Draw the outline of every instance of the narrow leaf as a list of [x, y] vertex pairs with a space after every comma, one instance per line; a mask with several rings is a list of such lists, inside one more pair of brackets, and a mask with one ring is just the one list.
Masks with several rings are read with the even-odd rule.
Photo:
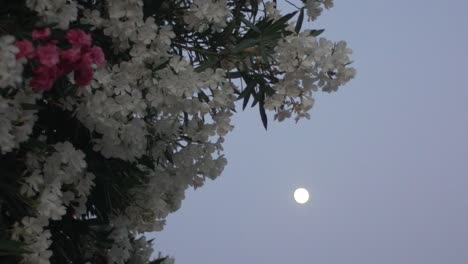
[[290, 19], [296, 15], [297, 11], [294, 11], [294, 12], [287, 14], [279, 19], [275, 22], [274, 23], [274, 24], [279, 25], [284, 25], [286, 26], [287, 21], [291, 20]]
[[269, 62], [268, 55], [265, 49], [262, 49], [261, 51], [261, 55], [262, 61], [263, 63], [268, 64]]
[[153, 72], [155, 72], [164, 68], [169, 64], [169, 60], [165, 61], [164, 63], [162, 63], [159, 65], [153, 68]]
[[250, 3], [252, 15], [254, 17], [256, 17], [258, 10], [258, 4], [259, 6], [258, 0], [250, 0]]
[[298, 19], [296, 23], [295, 30], [295, 31], [298, 35], [300, 31], [303, 23], [304, 15], [304, 8], [301, 8], [300, 13], [298, 17]]
[[257, 43], [258, 42], [257, 39], [244, 39], [231, 50], [236, 53], [239, 52], [240, 52], [247, 48], [255, 46]]
[[218, 62], [217, 60], [210, 58], [207, 61], [203, 62], [200, 66], [195, 69], [194, 70], [194, 71], [199, 73], [204, 71], [205, 70], [209, 68], [211, 68], [217, 64]]
[[250, 99], [251, 93], [250, 93], [245, 97], [244, 98], [242, 109], [245, 110], [246, 107]]
[[325, 31], [324, 29], [321, 29], [317, 30], [310, 30], [310, 35], [314, 37], [316, 37], [323, 33]]
[[238, 100], [239, 100], [246, 97], [246, 96], [250, 96], [251, 92], [252, 94], [253, 89], [256, 85], [256, 83], [255, 81], [252, 81], [248, 82], [247, 86], [241, 93], [237, 99]]
[[172, 158], [172, 154], [167, 148], [166, 151], [164, 153], [165, 156], [168, 161], [172, 164], [174, 164], [173, 157]]
[[251, 29], [258, 33], [261, 33], [261, 31], [252, 23], [244, 17], [242, 16], [240, 16], [240, 20]]
[[242, 76], [241, 72], [228, 72], [227, 74], [226, 72], [227, 78], [229, 78], [234, 79], [242, 77]]
[[254, 107], [259, 101], [259, 96], [255, 91], [254, 89], [252, 92], [252, 93], [254, 101], [252, 102], [251, 107]]
[[40, 107], [40, 106], [36, 104], [22, 103], [21, 102], [21, 107], [25, 110], [33, 110], [44, 109], [44, 107]]
[[205, 101], [207, 104], [210, 100], [209, 97], [202, 91], [201, 90], [198, 94], [199, 101], [201, 102]]
[[267, 129], [268, 121], [264, 106], [264, 104], [262, 101], [259, 105], [259, 110], [262, 122], [265, 129], [266, 131]]
[[11, 240], [7, 240], [1, 239], [0, 242], [0, 255], [3, 256], [14, 255], [18, 255], [18, 256], [25, 253], [30, 253], [30, 252], [24, 249], [25, 244], [21, 242]]
[[189, 117], [187, 112], [182, 113], [184, 114], [184, 123], [185, 127], [188, 127], [189, 121]]
[[166, 257], [162, 258], [160, 258], [150, 262], [149, 264], [161, 264], [168, 258]]

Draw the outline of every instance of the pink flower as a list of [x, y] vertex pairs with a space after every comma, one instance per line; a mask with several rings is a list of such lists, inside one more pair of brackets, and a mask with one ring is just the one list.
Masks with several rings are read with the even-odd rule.
[[74, 72], [74, 79], [76, 84], [80, 86], [84, 86], [88, 85], [91, 81], [93, 76], [93, 72], [92, 68], [90, 64], [82, 63], [80, 63], [80, 64], [76, 70]]
[[81, 58], [81, 52], [79, 48], [73, 48], [60, 52], [60, 61], [58, 65], [59, 75], [62, 75], [67, 74], [75, 70], [76, 69]]
[[37, 49], [37, 55], [40, 63], [45, 66], [50, 67], [55, 66], [59, 61], [59, 55], [57, 47], [53, 44], [48, 44], [43, 46], [39, 46]]
[[58, 75], [60, 76], [68, 74], [74, 71], [78, 66], [78, 64], [76, 63], [71, 63], [64, 61], [60, 61], [59, 65], [58, 63], [57, 65], [58, 71]]
[[34, 77], [32, 79], [30, 83], [31, 87], [36, 90], [50, 90], [58, 76], [57, 73], [57, 67], [49, 67], [42, 65], [39, 66], [33, 69], [33, 73]]
[[92, 55], [90, 51], [84, 51], [86, 52], [82, 52], [80, 62], [80, 64], [84, 64], [89, 65], [93, 64], [93, 59]]
[[35, 57], [35, 52], [34, 47], [31, 41], [27, 40], [17, 40], [16, 43], [17, 48], [18, 46], [19, 51], [16, 55], [16, 59], [22, 58], [25, 57], [29, 59], [31, 59]]
[[77, 62], [80, 58], [81, 57], [81, 53], [80, 49], [75, 47], [76, 48], [73, 48], [63, 51], [60, 52], [60, 59], [68, 63], [73, 63]]
[[85, 52], [84, 51], [81, 60], [81, 62], [85, 64], [95, 64], [99, 66], [101, 66], [105, 64], [105, 59], [104, 54], [101, 48], [99, 47], [93, 46], [92, 48]]
[[50, 37], [51, 33], [51, 30], [48, 28], [45, 28], [41, 29], [36, 29], [32, 31], [32, 36], [33, 40], [46, 40]]
[[97, 65], [100, 66], [104, 65], [106, 61], [105, 58], [105, 56], [101, 48], [96, 46], [93, 46], [90, 51], [91, 61]]
[[77, 47], [87, 47], [91, 46], [91, 36], [83, 31], [78, 29], [71, 29], [73, 30], [69, 30], [66, 35], [67, 37], [67, 39], [72, 46]]

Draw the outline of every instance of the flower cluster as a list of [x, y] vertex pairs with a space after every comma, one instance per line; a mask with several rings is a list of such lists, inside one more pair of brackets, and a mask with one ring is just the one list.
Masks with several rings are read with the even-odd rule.
[[41, 98], [41, 94], [35, 93], [33, 90], [29, 89], [19, 90], [13, 95], [5, 97], [0, 95], [0, 154], [5, 154], [20, 146], [19, 144], [29, 139], [29, 137], [32, 132], [34, 124], [37, 119], [37, 109], [29, 109], [27, 106], [35, 105], [36, 101]]
[[72, 144], [68, 142], [59, 143], [54, 146], [54, 152], [46, 158], [42, 155], [38, 155], [30, 152], [27, 157], [28, 175], [23, 180], [20, 192], [25, 196], [30, 197], [36, 201], [38, 214], [34, 217], [24, 217], [20, 223], [16, 223], [13, 232], [13, 238], [27, 244], [29, 253], [24, 256], [24, 263], [47, 263], [52, 252], [48, 249], [51, 243], [51, 234], [47, 227], [50, 220], [60, 220], [65, 213], [67, 207], [74, 207], [76, 215], [80, 215], [86, 212], [85, 205], [89, 194], [93, 185], [94, 174], [86, 172], [86, 163], [84, 160], [84, 153], [74, 148]]
[[[29, 210], [8, 221], [13, 222], [11, 237], [25, 245], [24, 263], [74, 262], [81, 263], [103, 260], [108, 263], [148, 263], [152, 250], [142, 233], [162, 230], [167, 216], [180, 208], [187, 189], [201, 187], [207, 179], [215, 179], [220, 176], [227, 162], [223, 154], [224, 137], [233, 129], [231, 118], [236, 111], [236, 100], [243, 99], [244, 108], [252, 98], [252, 105], [259, 107], [262, 121], [266, 124], [267, 114], [272, 113], [280, 121], [295, 115], [296, 120], [309, 117], [315, 91], [333, 92], [353, 78], [355, 71], [350, 65], [351, 51], [343, 41], [334, 42], [318, 37], [317, 31], [296, 32], [293, 23], [288, 22], [296, 14], [283, 15], [273, 2], [220, 0], [154, 1], [130, 0], [86, 1], [51, 0], [26, 0], [17, 2], [33, 12], [36, 28], [26, 28], [21, 32], [31, 32], [31, 38], [16, 38], [10, 35], [0, 37], [0, 167], [9, 165], [1, 159], [19, 164], [11, 174], [19, 176], [15, 181], [19, 196], [31, 202]], [[323, 9], [333, 6], [332, 0], [301, 1], [311, 20], [315, 19]], [[74, 238], [73, 244], [78, 254], [67, 256], [67, 245], [53, 242], [61, 236]], [[71, 226], [60, 225], [67, 219], [73, 219]], [[73, 225], [86, 226], [85, 232]], [[167, 258], [164, 263], [173, 263], [173, 258]], [[101, 47], [92, 44], [97, 40]]]
[[34, 45], [30, 40], [24, 39], [15, 41], [19, 51], [16, 55], [17, 59], [25, 58], [31, 63], [34, 58], [37, 65], [32, 68], [33, 76], [30, 85], [33, 89], [40, 90], [50, 90], [58, 78], [68, 74], [73, 73], [75, 83], [80, 86], [85, 86], [89, 84], [93, 77], [93, 65], [102, 66], [106, 62], [101, 47], [93, 46], [91, 36], [81, 30], [75, 29], [70, 30], [66, 33], [66, 37], [70, 46], [68, 49], [60, 49], [57, 45], [58, 40], [51, 38], [51, 32], [49, 28], [46, 28], [32, 31], [32, 40], [38, 45]]
[[43, 18], [43, 22], [50, 24], [52, 23], [56, 23], [58, 28], [64, 30], [68, 29], [70, 23], [76, 20], [78, 15], [78, 9], [79, 5], [75, 1], [61, 0], [27, 0], [26, 5], [32, 10], [38, 13], [39, 16]]
[[189, 10], [184, 17], [184, 21], [187, 23], [189, 28], [197, 30], [199, 32], [203, 32], [209, 28], [214, 32], [221, 32], [223, 28], [227, 27], [227, 19], [232, 16], [227, 4], [226, 0], [194, 0], [189, 9]]
[[319, 16], [320, 16], [323, 10], [322, 5], [327, 9], [331, 9], [334, 5], [333, 0], [306, 0], [306, 2], [307, 14], [310, 20], [315, 20]]
[[280, 12], [277, 8], [276, 2], [266, 2], [265, 5], [265, 16], [274, 20], [281, 18], [281, 16]]
[[0, 89], [11, 87], [15, 87], [17, 84], [22, 82], [23, 67], [22, 63], [16, 60], [16, 56], [19, 50], [15, 45], [15, 37], [8, 35], [0, 37], [0, 61], [2, 62], [0, 65]]
[[266, 108], [271, 109], [278, 109], [275, 118], [281, 121], [296, 113], [296, 121], [303, 117], [309, 118], [308, 110], [312, 108], [314, 100], [311, 93], [320, 90], [327, 92], [335, 91], [342, 85], [354, 77], [355, 73], [355, 69], [349, 66], [351, 62], [349, 56], [352, 50], [347, 47], [346, 42], [342, 41], [335, 43], [326, 39], [313, 37], [310, 31], [305, 31], [297, 35], [291, 35], [279, 42], [276, 48], [276, 58], [278, 62], [277, 66], [280, 71], [284, 73], [284, 78], [272, 87], [277, 92], [266, 100]]

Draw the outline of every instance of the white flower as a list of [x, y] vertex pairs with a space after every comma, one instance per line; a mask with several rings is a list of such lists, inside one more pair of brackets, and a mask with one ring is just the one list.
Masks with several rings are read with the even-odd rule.
[[0, 37], [0, 61], [2, 62], [0, 65], [0, 89], [8, 87], [15, 87], [19, 83], [21, 83], [22, 79], [23, 66], [21, 62], [16, 60], [16, 55], [19, 51], [15, 44], [15, 38], [9, 35], [5, 35]]
[[75, 150], [75, 149], [72, 144], [68, 142], [63, 142], [65, 143], [58, 143], [54, 146], [57, 151], [58, 152], [59, 152], [61, 158], [61, 162], [68, 165], [73, 171], [71, 172], [79, 172], [86, 168], [86, 163], [84, 160], [85, 154], [81, 151], [79, 150]]
[[29, 110], [23, 109], [23, 104], [34, 105], [36, 100], [40, 98], [41, 94], [32, 92], [30, 88], [19, 89], [14, 91], [15, 94], [10, 95], [9, 98], [3, 97], [0, 93], [0, 153], [6, 153], [18, 147], [19, 144], [27, 140], [32, 132], [33, 126], [37, 118], [36, 115], [37, 110]]
[[173, 56], [169, 64], [175, 72], [178, 73], [182, 71], [186, 71], [192, 68], [189, 62], [178, 56]]
[[51, 238], [51, 234], [49, 230], [43, 230], [48, 225], [48, 221], [46, 217], [40, 217], [36, 218], [32, 217], [26, 217], [22, 219], [21, 224], [15, 223], [12, 237], [14, 240], [18, 240], [22, 241], [27, 244], [26, 250], [30, 251], [23, 255], [22, 263], [33, 264], [49, 264], [49, 258], [53, 255], [49, 248], [52, 242]]
[[31, 237], [26, 237], [23, 239], [33, 239], [36, 234], [42, 233], [44, 227], [48, 225], [48, 221], [47, 218], [43, 217], [36, 218], [32, 217], [24, 217], [21, 221], [22, 229], [17, 228], [16, 232], [20, 231], [18, 236], [29, 236]]
[[15, 147], [15, 143], [14, 139], [15, 139], [14, 135], [11, 134], [10, 131], [12, 129], [12, 125], [9, 119], [5, 118], [2, 118], [2, 116], [0, 116], [0, 150], [2, 154], [10, 151]]
[[41, 171], [36, 169], [32, 172], [30, 176], [29, 176], [24, 179], [25, 183], [21, 186], [20, 192], [21, 194], [29, 197], [33, 196], [40, 191], [43, 183], [43, 176]]
[[217, 123], [217, 134], [221, 136], [224, 136], [233, 129], [233, 126], [229, 123], [231, 123], [230, 117], [232, 116], [232, 113], [228, 111], [224, 112], [220, 112], [213, 116], [213, 120]]
[[[85, 173], [86, 163], [84, 160], [84, 153], [75, 149], [71, 143], [67, 142], [63, 142], [53, 145], [56, 151], [51, 153], [48, 157], [40, 157], [28, 152], [26, 165], [30, 174], [24, 178], [24, 182], [21, 187], [21, 192], [28, 196], [35, 197], [37, 217], [26, 217], [22, 219], [21, 223], [15, 223], [15, 228], [13, 234], [13, 239], [23, 241], [28, 245], [27, 247], [31, 252], [23, 256], [23, 262], [28, 263], [48, 263], [50, 257], [52, 253], [48, 248], [51, 242], [49, 231], [43, 230], [48, 224], [49, 219], [56, 220], [60, 220], [66, 212], [66, 207], [73, 201], [77, 201], [79, 205], [77, 212], [81, 213], [85, 212], [87, 197], [90, 193], [92, 186], [94, 186], [94, 175], [90, 173]], [[78, 198], [73, 190], [62, 191], [62, 188], [66, 183], [69, 189], [74, 187], [79, 197]]]
[[194, 29], [200, 32], [207, 30], [211, 26], [212, 32], [221, 32], [223, 28], [227, 27], [227, 22], [231, 15], [229, 8], [228, 9], [226, 0], [194, 0], [188, 11], [184, 17], [184, 21], [188, 24], [189, 29]]
[[90, 194], [91, 190], [91, 188], [95, 185], [94, 182], [95, 177], [94, 174], [90, 173], [86, 173], [83, 177], [79, 177], [76, 181], [77, 182], [75, 187], [77, 191], [80, 196], [86, 197]]
[[68, 29], [69, 23], [75, 21], [77, 18], [77, 3], [65, 0], [27, 0], [26, 4], [31, 10], [36, 11], [43, 20], [48, 23], [57, 23], [57, 27], [61, 29]]
[[47, 217], [53, 220], [60, 220], [65, 213], [66, 213], [66, 209], [62, 202], [62, 193], [59, 188], [62, 186], [55, 186], [51, 185], [47, 186], [41, 194], [39, 198], [40, 203], [37, 209], [40, 215]]
[[100, 12], [97, 10], [93, 10], [85, 9], [83, 12], [83, 16], [80, 20], [81, 23], [86, 24], [94, 25], [96, 27], [101, 27], [104, 22], [104, 20], [101, 16]]
[[150, 17], [146, 19], [145, 23], [138, 28], [138, 32], [137, 39], [138, 43], [142, 43], [146, 45], [151, 43], [157, 36], [157, 32], [158, 28], [153, 17]]
[[153, 252], [153, 248], [151, 243], [148, 243], [148, 242], [147, 238], [143, 235], [133, 241], [134, 247], [134, 249], [130, 258], [127, 263], [141, 264], [150, 262], [150, 258]]
[[113, 230], [109, 237], [113, 240], [112, 248], [108, 251], [109, 263], [123, 264], [129, 259], [130, 255], [130, 251], [132, 250], [132, 246], [129, 240], [129, 230], [126, 228], [129, 224], [129, 220], [123, 216], [119, 216], [111, 220], [111, 225], [113, 226]]
[[335, 43], [323, 38], [318, 39], [311, 36], [307, 30], [297, 35], [291, 35], [280, 41], [275, 49], [278, 69], [285, 72], [283, 79], [274, 85], [273, 88], [276, 92], [274, 95], [266, 99], [265, 107], [270, 110], [276, 109], [277, 113], [274, 118], [281, 121], [295, 113], [296, 115], [296, 121], [302, 118], [309, 118], [308, 110], [313, 106], [312, 92], [320, 90], [327, 92], [337, 91], [338, 87], [346, 83], [354, 77], [355, 70], [348, 65], [351, 63], [349, 56], [353, 51], [347, 47], [346, 42], [342, 41]]
[[307, 14], [310, 20], [314, 20], [319, 16], [320, 16], [323, 10], [322, 5], [327, 9], [329, 9], [333, 7], [333, 0], [307, 0], [305, 6], [307, 10]]
[[51, 238], [51, 234], [49, 230], [45, 230], [41, 233], [37, 235], [35, 243], [28, 245], [27, 249], [33, 253], [27, 254], [23, 257], [23, 263], [34, 264], [50, 264], [49, 259], [52, 255], [52, 251], [48, 249], [52, 242]]
[[278, 10], [275, 2], [266, 2], [265, 5], [265, 12], [267, 17], [273, 19], [273, 20], [277, 20], [277, 19], [281, 18], [281, 14], [280, 14], [279, 10]]

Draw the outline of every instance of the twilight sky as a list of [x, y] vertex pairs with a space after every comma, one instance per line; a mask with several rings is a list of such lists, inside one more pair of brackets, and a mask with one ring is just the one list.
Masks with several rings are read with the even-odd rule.
[[[358, 76], [336, 94], [317, 94], [311, 120], [305, 120], [296, 125], [291, 121], [280, 123], [271, 121], [268, 132], [263, 130], [257, 109], [239, 113], [234, 120], [235, 129], [226, 140], [225, 152], [229, 162], [223, 176], [195, 191], [189, 190], [180, 210], [169, 216], [165, 229], [156, 235], [155, 249], [174, 256], [177, 264], [234, 264], [245, 263], [346, 264], [464, 264], [468, 262], [468, 0], [436, 0], [335, 0], [335, 6], [307, 27], [327, 29], [323, 36], [331, 40], [346, 40], [354, 52], [352, 56]], [[305, 205], [295, 204], [292, 194], [296, 187], [305, 187], [311, 192], [311, 200]], [[287, 8], [283, 0], [278, 0], [282, 8]]]

